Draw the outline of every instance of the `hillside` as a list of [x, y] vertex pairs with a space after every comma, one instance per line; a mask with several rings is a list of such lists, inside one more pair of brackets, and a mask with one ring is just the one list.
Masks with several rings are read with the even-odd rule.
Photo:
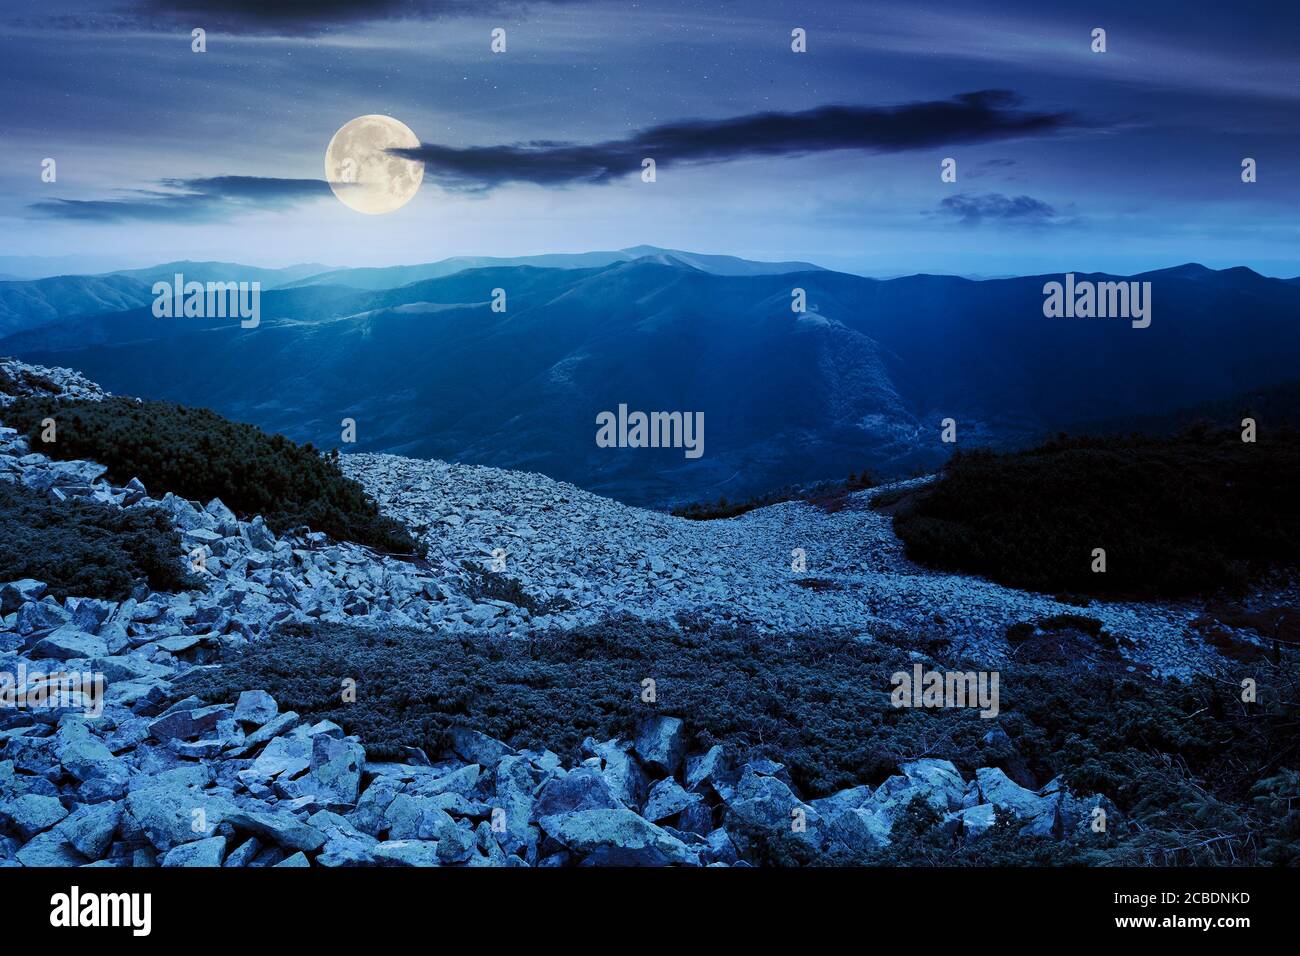
[[[323, 285], [263, 293], [260, 326], [249, 331], [222, 319], [157, 320], [145, 309], [79, 319], [1, 339], [0, 349], [38, 362], [75, 365], [115, 391], [183, 402], [198, 396], [221, 413], [324, 447], [339, 447], [342, 418], [356, 419], [358, 440], [343, 451], [387, 452], [540, 472], [631, 503], [661, 505], [757, 495], [787, 484], [837, 477], [868, 467], [888, 478], [940, 466], [954, 447], [941, 441], [941, 420], [955, 419], [959, 445], [1024, 445], [1084, 419], [1161, 414], [1293, 380], [1300, 343], [1300, 287], [1240, 269], [1217, 272], [1192, 265], [1136, 277], [1153, 284], [1153, 323], [1135, 330], [1125, 320], [1044, 318], [1042, 277], [980, 281], [925, 275], [882, 281], [825, 271], [772, 275], [717, 275], [674, 259], [653, 256], [594, 268], [485, 267], [378, 291]], [[622, 406], [631, 410], [703, 412], [706, 425], [703, 456], [688, 460], [681, 449], [610, 449], [596, 446], [596, 415]], [[791, 289], [805, 289], [809, 311], [791, 313]], [[507, 290], [506, 312], [492, 311], [493, 289]]]
[[[389, 556], [306, 527], [283, 528], [173, 491], [193, 476], [159, 471], [156, 487], [113, 479], [103, 463], [47, 458], [39, 441], [0, 426], [0, 479], [24, 506], [4, 512], [4, 535], [21, 538], [24, 520], [58, 525], [59, 546], [88, 531], [147, 535], [186, 575], [148, 582], [90, 581], [104, 596], [83, 596], [29, 577], [0, 583], [0, 659], [29, 676], [58, 665], [98, 676], [51, 712], [0, 711], [0, 866], [160, 866], [986, 865], [1294, 862], [1292, 736], [1279, 693], [1294, 676], [1289, 659], [1271, 667], [1257, 638], [1222, 623], [1217, 644], [1203, 640], [1207, 609], [1189, 605], [1109, 604], [1086, 610], [959, 575], [911, 566], [872, 500], [919, 484], [847, 494], [833, 509], [792, 501], [727, 521], [695, 522], [629, 507], [538, 475], [370, 454], [344, 459], [349, 476], [428, 545], [428, 559]], [[892, 703], [887, 675], [949, 665], [996, 668], [1004, 689], [980, 706], [914, 712]], [[3, 361], [1, 418], [32, 400], [75, 399], [48, 410], [57, 419], [118, 402], [76, 373]], [[1259, 680], [1261, 706], [1240, 712], [1229, 645]], [[214, 457], [205, 492], [237, 497], [240, 469]], [[1229, 823], [1238, 828], [1210, 847], [1191, 836]], [[159, 438], [183, 459], [187, 434], [164, 428]], [[789, 566], [791, 544], [806, 551], [806, 570]]]

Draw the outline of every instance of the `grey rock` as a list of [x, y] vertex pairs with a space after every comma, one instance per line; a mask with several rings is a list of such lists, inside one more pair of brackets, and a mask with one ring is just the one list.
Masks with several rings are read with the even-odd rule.
[[36, 644], [31, 651], [31, 656], [35, 659], [48, 659], [67, 660], [77, 658], [93, 658], [108, 655], [108, 645], [97, 636], [78, 630], [70, 625], [60, 627]]
[[242, 691], [235, 706], [234, 716], [235, 720], [243, 724], [257, 726], [263, 726], [278, 714], [278, 705], [272, 696], [263, 690]]
[[224, 797], [181, 786], [162, 785], [130, 792], [126, 799], [126, 818], [137, 827], [155, 848], [164, 852], [178, 845], [205, 838], [236, 809]]
[[26, 603], [17, 612], [16, 627], [18, 634], [31, 635], [51, 631], [67, 623], [69, 616], [60, 605], [51, 598], [47, 597], [40, 601]]
[[58, 824], [57, 832], [78, 852], [89, 859], [100, 859], [108, 848], [123, 816], [123, 803], [118, 801], [108, 801], [102, 803], [80, 806]]
[[255, 837], [251, 837], [228, 854], [222, 867], [235, 868], [247, 867], [254, 857], [255, 858], [262, 848], [261, 842]]
[[634, 744], [634, 750], [645, 766], [659, 776], [675, 774], [685, 758], [686, 742], [685, 724], [680, 718], [668, 716], [657, 716], [641, 722]]
[[682, 841], [628, 809], [592, 809], [542, 819], [542, 828], [550, 837], [583, 858], [586, 865], [658, 866], [691, 862], [691, 853]]
[[0, 614], [5, 615], [15, 612], [27, 603], [39, 601], [47, 589], [46, 584], [34, 579], [27, 578], [9, 582], [0, 587]]
[[589, 809], [616, 809], [624, 806], [613, 793], [604, 775], [593, 768], [580, 767], [561, 777], [552, 778], [544, 783], [538, 792], [533, 811], [533, 819]]
[[374, 861], [373, 851], [378, 841], [372, 836], [361, 832], [342, 816], [326, 810], [315, 812], [308, 820], [308, 824], [323, 833], [326, 839], [325, 846], [317, 858], [318, 865], [328, 867], [348, 867], [372, 865]]
[[215, 836], [174, 847], [164, 855], [161, 865], [165, 867], [220, 867], [225, 856], [227, 839], [223, 836]]
[[38, 833], [49, 829], [67, 816], [68, 811], [57, 797], [34, 794], [25, 794], [10, 800], [0, 803], [0, 819], [6, 819], [24, 838], [29, 840]]
[[976, 770], [976, 780], [983, 802], [990, 804], [1009, 811], [1020, 817], [1033, 818], [1045, 813], [1050, 814], [1054, 811], [1054, 805], [1052, 801], [1020, 786], [1009, 779], [1000, 768], [984, 767]]
[[703, 803], [702, 798], [697, 794], [691, 794], [686, 791], [672, 778], [666, 778], [653, 785], [647, 798], [643, 813], [646, 819], [656, 823], [678, 814], [693, 803]]
[[602, 763], [600, 770], [609, 784], [611, 790], [621, 803], [629, 807], [639, 806], [648, 784], [648, 778], [629, 752], [631, 744], [615, 740], [599, 743], [590, 737], [585, 739], [582, 745], [583, 752], [600, 758]]
[[396, 840], [379, 843], [374, 849], [374, 858], [380, 865], [391, 866], [424, 867], [434, 867], [440, 865], [437, 849], [437, 843], [433, 841], [411, 840]]
[[728, 761], [722, 745], [714, 745], [703, 756], [687, 758], [685, 777], [687, 789], [693, 792], [704, 788], [715, 789], [714, 783], [726, 774]]
[[514, 750], [503, 743], [477, 731], [468, 728], [456, 727], [448, 730], [448, 737], [452, 751], [460, 758], [470, 763], [475, 763], [485, 768], [493, 768], [502, 757], [515, 754]]
[[375, 778], [361, 794], [354, 812], [350, 815], [353, 823], [359, 830], [372, 836], [378, 836], [383, 831], [385, 814], [391, 804], [404, 785], [401, 781], [385, 776]]
[[238, 808], [227, 812], [223, 819], [237, 829], [244, 830], [285, 847], [310, 852], [318, 850], [325, 841], [324, 835], [313, 827], [288, 814], [275, 811], [250, 810], [246, 808]]
[[310, 772], [314, 785], [337, 803], [353, 805], [357, 802], [360, 790], [361, 772], [365, 762], [365, 752], [362, 746], [354, 740], [340, 739], [322, 734], [314, 737]]

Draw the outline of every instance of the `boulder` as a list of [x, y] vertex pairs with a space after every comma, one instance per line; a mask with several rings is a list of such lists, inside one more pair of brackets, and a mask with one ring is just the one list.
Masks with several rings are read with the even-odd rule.
[[675, 816], [694, 803], [702, 803], [703, 799], [697, 794], [691, 794], [684, 790], [673, 778], [666, 778], [653, 785], [645, 804], [643, 815], [653, 823]]
[[150, 724], [149, 729], [151, 736], [160, 741], [193, 739], [216, 729], [222, 719], [230, 716], [231, 708], [227, 703], [217, 705], [170, 711]]
[[656, 716], [643, 721], [639, 726], [634, 743], [634, 749], [643, 764], [658, 776], [670, 776], [676, 773], [685, 757], [686, 743], [686, 734], [684, 722], [680, 718], [668, 716]]
[[223, 836], [215, 836], [174, 847], [164, 855], [161, 865], [165, 867], [220, 867], [225, 856], [227, 839]]
[[319, 795], [323, 794], [337, 804], [355, 805], [359, 796], [361, 774], [365, 761], [365, 750], [354, 738], [340, 739], [320, 733], [313, 738], [310, 775]]
[[49, 829], [68, 815], [68, 811], [57, 797], [29, 793], [0, 803], [0, 819], [6, 819], [20, 834], [24, 839], [29, 840], [38, 833]]
[[40, 601], [26, 603], [18, 610], [15, 625], [18, 633], [25, 636], [51, 631], [67, 623], [69, 615], [53, 598], [47, 597]]
[[241, 724], [261, 727], [278, 714], [278, 705], [272, 696], [263, 690], [242, 691], [235, 706], [234, 717]]
[[374, 837], [359, 831], [345, 818], [327, 810], [321, 810], [309, 817], [307, 823], [325, 835], [325, 846], [317, 858], [318, 865], [329, 867], [371, 866], [374, 862], [373, 850], [378, 842]]
[[612, 791], [604, 775], [592, 768], [580, 767], [561, 777], [553, 777], [541, 786], [532, 810], [532, 819], [590, 809], [615, 809], [623, 806]]
[[160, 785], [130, 792], [126, 798], [126, 819], [140, 831], [157, 850], [165, 852], [178, 845], [205, 838], [235, 810], [234, 806], [223, 797], [182, 786], [172, 785]]
[[693, 855], [682, 841], [628, 809], [593, 809], [543, 818], [540, 825], [550, 837], [584, 859], [586, 865], [656, 866], [690, 863]]
[[0, 615], [6, 615], [17, 611], [25, 604], [39, 601], [47, 589], [46, 584], [34, 579], [26, 578], [9, 582], [0, 587]]
[[59, 761], [67, 772], [80, 781], [102, 780], [124, 786], [130, 773], [127, 763], [115, 756], [103, 742], [93, 735], [84, 722], [65, 720], [55, 736], [55, 748]]
[[648, 778], [629, 752], [631, 744], [615, 740], [599, 743], [588, 737], [582, 744], [582, 752], [597, 757], [601, 760], [600, 770], [610, 787], [611, 791], [622, 804], [629, 807], [639, 806], [648, 784]]
[[485, 768], [494, 768], [502, 757], [515, 754], [514, 750], [505, 744], [475, 730], [455, 726], [447, 732], [450, 748], [455, 755], [470, 763], [475, 763]]
[[79, 853], [92, 860], [101, 858], [107, 850], [123, 816], [123, 803], [119, 801], [107, 801], [101, 803], [80, 806], [57, 825], [57, 832]]
[[382, 866], [435, 867], [440, 865], [436, 842], [419, 840], [395, 840], [379, 843], [374, 849], [374, 859]]
[[384, 821], [386, 812], [404, 786], [403, 782], [389, 776], [381, 776], [375, 778], [361, 794], [355, 809], [349, 816], [357, 829], [372, 836], [379, 836], [385, 826]]
[[248, 831], [259, 837], [287, 848], [312, 852], [317, 850], [325, 843], [325, 837], [320, 831], [289, 814], [271, 810], [252, 810], [244, 808], [233, 808], [224, 815], [224, 820], [237, 829]]
[[984, 767], [976, 770], [976, 781], [982, 801], [1008, 811], [1021, 818], [1032, 819], [1046, 814], [1050, 817], [1054, 814], [1055, 801], [1022, 787], [1010, 780], [1000, 768]]
[[108, 655], [108, 647], [105, 641], [94, 635], [81, 631], [70, 625], [59, 627], [35, 645], [30, 652], [32, 659], [54, 659], [64, 661], [76, 658], [93, 658]]
[[691, 791], [698, 791], [706, 788], [716, 790], [715, 783], [726, 777], [732, 777], [723, 745], [714, 745], [702, 756], [687, 758], [685, 776], [686, 788]]

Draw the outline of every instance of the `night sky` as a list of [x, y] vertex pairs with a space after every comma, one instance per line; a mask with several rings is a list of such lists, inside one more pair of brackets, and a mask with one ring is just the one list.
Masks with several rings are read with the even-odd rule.
[[[341, 266], [422, 262], [455, 255], [516, 255], [620, 248], [640, 243], [766, 259], [801, 259], [870, 276], [922, 272], [994, 275], [1096, 270], [1129, 273], [1191, 261], [1287, 276], [1300, 275], [1300, 3], [1184, 2], [823, 2], [481, 2], [276, 3], [239, 0], [185, 3], [53, 0], [0, 6], [0, 256], [73, 256], [75, 271], [145, 265], [175, 259], [222, 259], [270, 266], [312, 261]], [[417, 133], [427, 166], [421, 194], [394, 214], [368, 218], [343, 207], [322, 181], [324, 147], [343, 122], [364, 113], [390, 113]], [[656, 157], [658, 182], [640, 181], [642, 155]], [[1258, 183], [1241, 183], [1241, 158], [1258, 160]], [[957, 158], [957, 183], [940, 182], [940, 160]], [[207, 53], [191, 53], [192, 28], [207, 30]], [[790, 51], [794, 27], [807, 29], [807, 54]], [[491, 53], [490, 32], [507, 30], [507, 53]], [[1107, 30], [1107, 53], [1090, 51], [1094, 27]], [[40, 181], [44, 157], [57, 160], [57, 182]]]

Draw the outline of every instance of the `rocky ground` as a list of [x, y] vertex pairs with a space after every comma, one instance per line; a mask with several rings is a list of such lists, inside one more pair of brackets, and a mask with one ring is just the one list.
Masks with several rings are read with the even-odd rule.
[[[1006, 654], [1005, 631], [1010, 624], [1065, 613], [1084, 613], [1101, 621], [1108, 632], [1132, 642], [1123, 652], [1160, 675], [1182, 676], [1215, 666], [1216, 657], [1188, 627], [1202, 610], [1193, 604], [1094, 603], [1085, 609], [969, 576], [928, 570], [908, 562], [888, 516], [867, 507], [871, 497], [897, 485], [860, 492], [837, 502], [834, 512], [806, 502], [786, 502], [722, 521], [694, 521], [623, 505], [540, 475], [386, 455], [360, 454], [342, 457], [344, 472], [361, 482], [385, 511], [423, 536], [436, 556], [492, 567], [493, 561], [529, 592], [547, 600], [562, 599], [567, 609], [529, 620], [530, 626], [586, 624], [620, 611], [663, 621], [689, 614], [776, 631], [831, 627], [920, 629], [946, 637], [975, 658], [997, 664]], [[806, 571], [794, 571], [795, 549], [802, 549]]]
[[[682, 721], [664, 716], [647, 721], [634, 741], [586, 741], [582, 762], [567, 766], [551, 752], [519, 752], [466, 728], [445, 754], [414, 752], [404, 765], [367, 760], [364, 743], [330, 722], [310, 723], [252, 687], [233, 704], [210, 706], [184, 692], [186, 676], [216, 664], [222, 648], [255, 640], [289, 619], [523, 634], [534, 628], [584, 623], [622, 611], [667, 619], [689, 612], [776, 628], [834, 625], [945, 629], [996, 659], [1006, 624], [1068, 609], [1053, 601], [967, 578], [926, 572], [905, 562], [885, 518], [857, 505], [831, 514], [801, 502], [775, 506], [725, 522], [696, 523], [627, 507], [533, 475], [364, 454], [343, 459], [347, 472], [362, 481], [387, 512], [409, 523], [433, 547], [428, 561], [400, 560], [303, 530], [276, 536], [259, 517], [241, 521], [220, 502], [194, 503], [166, 494], [154, 499], [138, 480], [115, 487], [95, 462], [52, 462], [10, 429], [0, 428], [0, 476], [61, 498], [84, 497], [117, 507], [165, 509], [183, 536], [185, 561], [199, 561], [206, 588], [165, 596], [141, 587], [125, 601], [48, 597], [43, 581], [0, 582], [0, 674], [74, 672], [104, 675], [103, 713], [89, 717], [84, 698], [49, 706], [0, 707], [0, 865], [207, 866], [734, 864], [738, 857], [726, 823], [778, 828], [820, 850], [860, 851], [888, 845], [896, 816], [915, 795], [930, 801], [952, 831], [971, 837], [990, 827], [997, 806], [1021, 818], [1027, 831], [1060, 838], [1086, 826], [1097, 806], [1117, 814], [1103, 797], [1075, 798], [1056, 783], [1031, 793], [990, 767], [965, 780], [947, 761], [917, 760], [875, 789], [862, 785], [820, 800], [803, 800], [780, 765], [721, 751], [687, 755]], [[1108, 604], [1088, 611], [1137, 643], [1133, 654], [1170, 672], [1211, 665], [1184, 635], [1190, 608]], [[0, 364], [9, 392], [103, 394], [72, 372]], [[522, 583], [528, 606], [484, 594], [481, 580], [460, 565], [464, 558], [487, 568], [503, 556], [501, 575]], [[792, 549], [806, 550], [807, 572], [791, 571]]]

